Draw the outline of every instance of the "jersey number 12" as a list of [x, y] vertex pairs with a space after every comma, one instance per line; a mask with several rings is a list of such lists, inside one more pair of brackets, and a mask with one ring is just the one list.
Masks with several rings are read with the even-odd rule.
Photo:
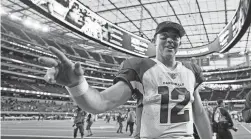
[[[168, 123], [168, 115], [170, 115], [170, 119], [170, 123], [176, 123], [185, 122], [189, 121], [189, 110], [184, 110], [184, 113], [180, 114], [179, 114], [189, 102], [190, 100], [190, 92], [185, 88], [174, 88], [170, 95], [169, 94], [169, 88], [166, 86], [159, 86], [158, 89], [158, 93], [161, 94], [161, 98], [160, 117], [160, 123], [163, 124]], [[169, 96], [171, 97], [171, 100], [176, 100], [177, 102], [175, 106], [169, 110]], [[181, 101], [177, 101], [179, 100], [179, 96], [182, 96], [184, 99]], [[170, 110], [170, 114], [169, 113]]]

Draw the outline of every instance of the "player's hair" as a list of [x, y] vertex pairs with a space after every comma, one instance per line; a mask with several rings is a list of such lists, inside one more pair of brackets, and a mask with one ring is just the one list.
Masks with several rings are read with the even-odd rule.
[[221, 105], [223, 103], [223, 99], [218, 99], [217, 102], [218, 105]]

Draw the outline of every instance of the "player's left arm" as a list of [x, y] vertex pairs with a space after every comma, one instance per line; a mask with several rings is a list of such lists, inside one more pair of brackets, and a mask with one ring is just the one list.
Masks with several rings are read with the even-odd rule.
[[203, 107], [200, 95], [199, 94], [198, 88], [200, 84], [204, 81], [204, 76], [203, 76], [201, 68], [197, 65], [196, 64], [192, 64], [192, 68], [194, 72], [195, 76], [195, 81], [196, 79], [195, 85], [195, 89], [193, 96], [194, 94], [194, 101], [192, 105], [193, 108], [194, 122], [197, 129], [197, 131], [201, 139], [212, 139], [213, 133], [212, 135], [212, 130], [208, 115]]
[[195, 125], [201, 139], [212, 139], [212, 136], [211, 125], [209, 121], [209, 119], [205, 110], [203, 107], [201, 99], [199, 93], [198, 89], [196, 89], [194, 93], [194, 101], [192, 105], [193, 109], [194, 121]]

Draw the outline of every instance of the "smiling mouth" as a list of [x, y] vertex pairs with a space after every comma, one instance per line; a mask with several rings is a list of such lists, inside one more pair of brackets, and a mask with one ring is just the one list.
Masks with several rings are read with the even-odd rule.
[[167, 48], [168, 50], [168, 52], [173, 52], [175, 50], [172, 48]]
[[169, 47], [163, 47], [165, 48], [169, 51], [172, 52], [174, 49], [175, 48]]

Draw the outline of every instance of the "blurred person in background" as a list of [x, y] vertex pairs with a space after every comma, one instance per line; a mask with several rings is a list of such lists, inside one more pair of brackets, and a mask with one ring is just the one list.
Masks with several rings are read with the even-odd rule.
[[107, 114], [106, 117], [106, 123], [110, 123], [110, 114]]
[[120, 111], [119, 114], [117, 117], [117, 122], [119, 123], [119, 127], [117, 131], [117, 133], [124, 133], [122, 132], [124, 117], [123, 119], [122, 114]]
[[86, 119], [87, 124], [86, 129], [88, 133], [87, 137], [88, 136], [92, 136], [93, 135], [91, 129], [91, 125], [92, 127], [93, 121], [92, 114], [89, 113], [87, 117], [87, 121]]
[[126, 133], [129, 125], [128, 120], [128, 115], [130, 111], [130, 109], [128, 109], [127, 112], [127, 118], [126, 116], [127, 120], [126, 127]]
[[81, 138], [83, 138], [84, 134], [84, 127], [83, 129], [84, 125], [84, 121], [86, 113], [86, 112], [81, 109], [81, 108], [77, 106], [76, 115], [74, 121], [73, 127], [75, 127], [74, 130], [74, 138], [78, 137], [77, 136], [78, 129], [81, 135]]
[[242, 109], [242, 114], [243, 120], [247, 123], [251, 123], [251, 90], [246, 96], [245, 101], [246, 99], [245, 104], [245, 106], [243, 110]]
[[218, 99], [220, 100], [217, 100], [217, 105], [214, 110], [213, 112], [212, 119], [213, 124], [214, 132], [216, 132], [216, 138], [219, 139], [233, 139], [233, 137], [230, 131], [231, 128], [232, 130], [234, 125], [230, 115], [226, 109], [224, 108], [224, 104], [222, 99]]
[[[136, 118], [136, 114], [134, 110], [132, 109], [134, 108], [130, 108], [128, 114], [127, 119], [127, 123], [129, 126], [130, 131], [130, 135], [128, 136], [132, 136], [133, 135], [134, 125]], [[127, 127], [126, 130], [127, 132]]]

